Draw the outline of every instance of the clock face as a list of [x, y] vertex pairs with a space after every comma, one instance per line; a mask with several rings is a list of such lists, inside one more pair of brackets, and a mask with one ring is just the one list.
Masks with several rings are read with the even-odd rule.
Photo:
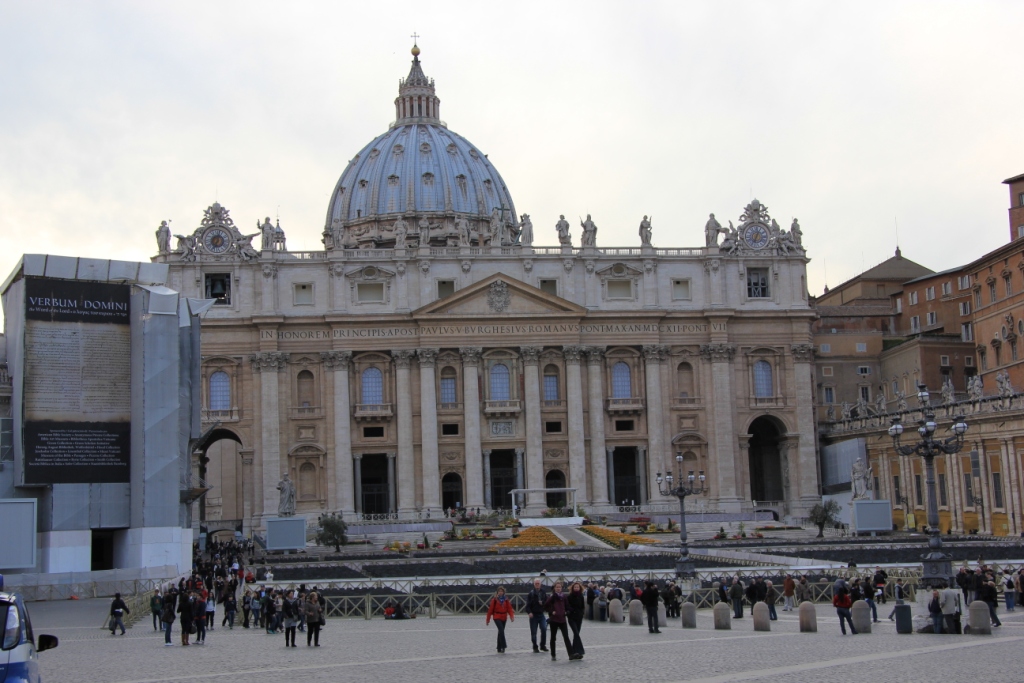
[[230, 237], [227, 232], [219, 228], [213, 228], [204, 233], [203, 238], [203, 244], [207, 250], [213, 253], [221, 253], [227, 250], [231, 242]]
[[745, 228], [743, 235], [745, 241], [752, 249], [761, 249], [768, 245], [769, 237], [769, 233], [765, 226], [754, 223]]

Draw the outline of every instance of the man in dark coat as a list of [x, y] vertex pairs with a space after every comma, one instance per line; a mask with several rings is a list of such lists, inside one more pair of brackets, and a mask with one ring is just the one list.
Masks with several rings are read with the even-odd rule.
[[[544, 590], [540, 579], [536, 578], [533, 582], [533, 587], [527, 595], [526, 604], [526, 611], [529, 616], [530, 629], [533, 652], [548, 651], [546, 643], [547, 625], [544, 610], [544, 606], [548, 596]], [[540, 641], [538, 646], [537, 634], [540, 630]]]
[[110, 611], [110, 617], [109, 626], [111, 634], [114, 635], [119, 626], [121, 630], [121, 635], [125, 634], [125, 627], [122, 618], [124, 614], [130, 613], [130, 611], [122, 599], [120, 593], [116, 593], [114, 599], [111, 604]]
[[652, 581], [646, 581], [644, 589], [639, 598], [641, 603], [647, 611], [647, 617], [649, 633], [656, 634], [662, 633], [658, 627], [658, 606], [660, 599], [659, 592]]

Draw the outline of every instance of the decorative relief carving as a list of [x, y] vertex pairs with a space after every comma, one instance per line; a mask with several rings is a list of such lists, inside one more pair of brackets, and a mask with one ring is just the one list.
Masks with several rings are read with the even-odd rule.
[[421, 348], [415, 351], [421, 367], [434, 367], [439, 350], [438, 348]]
[[459, 350], [464, 365], [474, 366], [479, 364], [482, 352], [482, 347], [461, 347]]
[[515, 436], [515, 423], [512, 421], [490, 421], [490, 434], [493, 436]]
[[406, 270], [406, 266], [405, 262], [400, 261], [396, 263], [396, 271], [399, 276], [404, 276]]
[[495, 313], [502, 313], [507, 310], [511, 302], [511, 296], [507, 284], [503, 280], [498, 280], [490, 284], [487, 296], [487, 304], [491, 311]]
[[563, 355], [567, 363], [578, 364], [580, 361], [582, 353], [582, 347], [574, 345], [563, 346]]
[[264, 370], [273, 370], [282, 371], [286, 368], [291, 354], [280, 352], [262, 352], [264, 353], [254, 354], [248, 357], [254, 372], [260, 372]]
[[454, 451], [448, 451], [441, 454], [441, 459], [448, 462], [455, 462], [461, 460], [461, 453]]
[[419, 264], [420, 270], [424, 273], [428, 273], [430, 270], [430, 261], [426, 260], [422, 260]]
[[642, 350], [646, 362], [651, 363], [659, 363], [665, 358], [668, 352], [668, 347], [661, 345], [643, 345]]
[[540, 354], [542, 350], [542, 347], [536, 346], [524, 346], [520, 348], [520, 355], [525, 365], [535, 365], [538, 363]]
[[644, 271], [647, 273], [652, 273], [656, 270], [657, 266], [657, 262], [651, 259], [648, 259], [643, 262]]
[[571, 273], [575, 262], [571, 259], [563, 259], [563, 267], [567, 273]]
[[799, 362], [813, 362], [814, 358], [814, 346], [810, 344], [792, 344], [791, 350], [795, 360]]
[[397, 368], [409, 368], [414, 354], [412, 350], [392, 350], [391, 353], [393, 360]]
[[334, 276], [337, 277], [342, 277], [344, 274], [344, 268], [343, 264], [334, 264], [331, 269]]
[[723, 343], [715, 343], [711, 344], [703, 344], [700, 348], [700, 353], [705, 360], [709, 360], [713, 362], [718, 362], [723, 361], [727, 362], [731, 361], [736, 352], [735, 345]]
[[544, 453], [544, 458], [547, 460], [559, 460], [564, 458], [564, 451], [560, 449], [547, 449]]
[[585, 263], [585, 269], [588, 274], [593, 273], [596, 267], [595, 261], [591, 260], [587, 260]]
[[472, 268], [472, 263], [469, 259], [461, 261], [461, 270], [465, 273], [469, 273]]
[[277, 277], [278, 269], [277, 265], [271, 264], [264, 264], [262, 268], [262, 273], [264, 277], [269, 279]]
[[329, 351], [320, 353], [321, 360], [327, 368], [337, 370], [347, 370], [351, 361], [352, 355], [351, 351]]
[[523, 259], [523, 265], [524, 271], [528, 273], [532, 271], [534, 263], [532, 259]]

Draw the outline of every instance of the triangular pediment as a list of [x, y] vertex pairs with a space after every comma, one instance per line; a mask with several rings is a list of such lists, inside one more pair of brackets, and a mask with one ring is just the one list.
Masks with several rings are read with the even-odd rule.
[[583, 307], [557, 296], [552, 295], [503, 273], [498, 273], [478, 282], [474, 283], [444, 298], [417, 309], [412, 315], [417, 318], [439, 316], [471, 317], [518, 316], [583, 316], [588, 311]]

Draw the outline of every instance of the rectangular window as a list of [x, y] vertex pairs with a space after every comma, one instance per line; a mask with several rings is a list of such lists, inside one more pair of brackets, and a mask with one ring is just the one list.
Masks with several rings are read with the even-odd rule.
[[13, 460], [13, 418], [0, 418], [0, 462]]
[[893, 380], [891, 385], [893, 397], [894, 396], [898, 393], [898, 384], [897, 380]]
[[959, 303], [959, 311], [961, 316], [965, 316], [970, 315], [971, 311], [971, 305], [970, 301], [964, 301]]
[[958, 290], [964, 290], [969, 289], [971, 285], [971, 279], [969, 275], [963, 275], [958, 278]]
[[1018, 194], [1018, 206], [1020, 206], [1024, 207], [1024, 192], [1022, 192]]
[[442, 436], [458, 436], [460, 432], [459, 426], [460, 427], [459, 423], [442, 423], [442, 428], [441, 432]]
[[918, 305], [918, 291], [911, 291], [908, 296], [908, 301], [910, 305]]
[[822, 375], [825, 377], [829, 377], [833, 376], [834, 372], [832, 366], [822, 366]]
[[970, 473], [963, 473], [964, 485], [964, 492], [965, 494], [964, 507], [975, 507], [975, 502], [973, 492], [973, 481]]
[[314, 293], [313, 284], [309, 283], [300, 283], [294, 284], [293, 297], [294, 305], [314, 305]]
[[215, 305], [231, 305], [231, 278], [230, 274], [206, 274], [205, 279], [205, 294], [206, 298], [216, 300]]
[[926, 297], [926, 301], [930, 301], [935, 299], [935, 290], [934, 286], [928, 286], [925, 291]]
[[385, 436], [384, 427], [380, 426], [373, 427], [363, 427], [363, 438], [382, 438]]
[[455, 280], [437, 280], [437, 295], [438, 299], [442, 299], [455, 293]]
[[674, 300], [688, 300], [691, 298], [690, 287], [690, 280], [672, 280], [672, 296]]
[[766, 298], [770, 297], [769, 290], [768, 268], [749, 268], [747, 271], [747, 294], [748, 298]]
[[952, 290], [952, 282], [946, 282], [941, 285], [942, 296], [947, 296], [951, 294]]
[[1009, 342], [1011, 354], [1011, 360], [1015, 361], [1018, 360], [1018, 349], [1016, 339]]
[[615, 432], [629, 432], [634, 431], [634, 420], [615, 420]]
[[545, 374], [543, 377], [543, 393], [545, 401], [555, 401], [559, 400], [559, 386], [558, 375]]
[[895, 311], [898, 315], [902, 313], [902, 298], [896, 298], [895, 301]]
[[870, 397], [870, 387], [866, 386], [859, 387], [860, 398], [865, 402], [870, 402], [871, 398]]
[[562, 433], [562, 425], [561, 421], [545, 421], [545, 433]]
[[994, 281], [989, 284], [989, 295], [990, 303], [995, 302], [997, 298], [996, 285]]
[[922, 478], [920, 474], [915, 474], [914, 476], [915, 494], [916, 506], [924, 506], [924, 500], [922, 482]]
[[965, 367], [973, 367], [974, 365], [974, 357], [969, 355], [964, 357], [964, 363]]
[[962, 341], [967, 342], [973, 341], [974, 337], [973, 332], [973, 327], [971, 323], [961, 323], [961, 333]]
[[823, 353], [830, 353], [831, 351], [831, 347], [830, 343], [824, 343], [820, 345], [820, 352]]
[[458, 401], [457, 397], [456, 378], [452, 377], [442, 377], [440, 380], [440, 402], [443, 404], [454, 404]]
[[900, 479], [899, 475], [893, 475], [893, 487], [895, 502], [899, 504], [903, 497], [900, 485]]
[[929, 311], [927, 314], [927, 323], [929, 326], [933, 326], [937, 324], [937, 314], [933, 311]]
[[539, 288], [546, 293], [554, 296], [558, 296], [558, 286], [557, 288], [558, 281], [554, 279], [541, 279], [539, 282]]
[[983, 371], [988, 369], [987, 359], [987, 355], [983, 349], [979, 351], [979, 355], [981, 367]]
[[982, 306], [982, 297], [981, 290], [979, 289], [974, 292], [974, 307], [979, 310]]
[[915, 333], [920, 332], [920, 316], [912, 316], [910, 319], [910, 332]]
[[356, 288], [357, 294], [357, 301], [360, 303], [384, 303], [384, 283], [358, 283]]
[[1001, 473], [1000, 472], [992, 472], [993, 499], [994, 507], [1001, 510], [1004, 506]]
[[859, 353], [866, 353], [867, 351], [867, 344], [865, 343], [857, 343], [856, 346], [856, 352]]
[[1007, 297], [1011, 296], [1013, 294], [1012, 283], [1012, 277], [1009, 275], [1004, 276], [1005, 293]]
[[835, 402], [834, 388], [830, 386], [823, 387], [823, 392], [824, 400], [825, 404], [834, 404]]
[[946, 477], [944, 473], [938, 473], [938, 488], [939, 506], [948, 506], [948, 498], [946, 482]]
[[950, 366], [950, 357], [947, 355], [941, 355], [940, 358], [940, 365], [943, 366]]
[[633, 299], [632, 286], [632, 280], [608, 280], [606, 285], [607, 287], [607, 297], [610, 299]]
[[857, 370], [857, 374], [862, 376], [871, 375], [871, 366], [858, 366]]

